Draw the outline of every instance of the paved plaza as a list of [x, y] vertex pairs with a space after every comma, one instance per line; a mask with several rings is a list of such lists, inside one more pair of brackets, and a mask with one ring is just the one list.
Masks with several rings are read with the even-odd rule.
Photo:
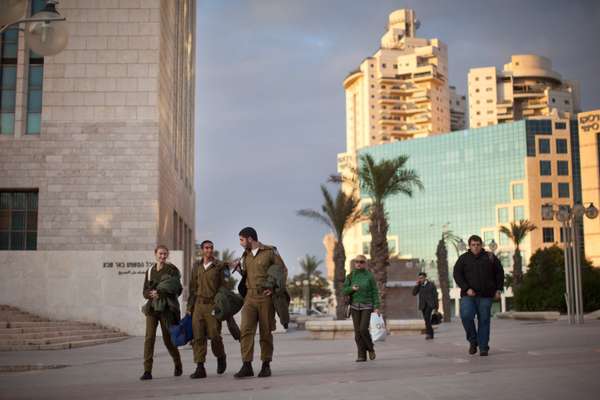
[[[189, 345], [182, 349], [185, 375], [174, 378], [172, 363], [161, 342], [158, 342], [153, 381], [141, 382], [143, 338], [135, 337], [117, 343], [73, 350], [8, 352], [0, 353], [0, 399], [24, 399], [262, 399], [516, 399], [598, 399], [600, 389], [600, 321], [588, 321], [582, 326], [570, 326], [563, 320], [557, 322], [493, 320], [490, 357], [468, 356], [461, 325], [455, 322], [441, 326], [434, 341], [425, 341], [422, 336], [389, 336], [385, 343], [377, 343], [377, 360], [365, 363], [355, 363], [354, 343], [350, 340], [320, 341], [310, 340], [307, 332], [299, 331], [275, 335], [276, 351], [272, 377], [266, 379], [252, 378], [240, 381], [232, 377], [240, 365], [239, 344], [226, 336], [229, 366], [224, 376], [216, 376], [216, 361], [210, 357], [207, 367], [209, 378], [202, 380], [192, 380], [187, 377], [193, 371], [192, 354]], [[39, 365], [61, 367], [23, 372], [6, 372], [6, 366]], [[259, 363], [254, 362], [255, 374], [260, 369]]]

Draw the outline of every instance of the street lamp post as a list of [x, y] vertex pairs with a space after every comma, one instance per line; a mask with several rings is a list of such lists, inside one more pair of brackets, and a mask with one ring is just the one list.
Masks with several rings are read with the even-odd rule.
[[27, 8], [27, 0], [0, 0], [0, 34], [13, 27], [25, 24], [25, 28], [17, 28], [24, 31], [29, 48], [39, 55], [46, 56], [54, 55], [60, 52], [67, 46], [68, 40], [68, 34], [66, 18], [60, 15], [56, 9], [57, 0], [47, 0], [45, 8], [41, 11], [29, 18], [23, 18]]
[[572, 209], [568, 206], [560, 205], [555, 209], [552, 203], [543, 205], [542, 212], [545, 219], [549, 219], [556, 218], [561, 224], [561, 228], [564, 244], [565, 282], [566, 287], [565, 298], [567, 306], [567, 312], [570, 324], [584, 324], [583, 309], [582, 279], [581, 270], [581, 238], [579, 237], [578, 220], [584, 217], [595, 219], [598, 215], [598, 209], [591, 203], [586, 207], [581, 204], [576, 204]]

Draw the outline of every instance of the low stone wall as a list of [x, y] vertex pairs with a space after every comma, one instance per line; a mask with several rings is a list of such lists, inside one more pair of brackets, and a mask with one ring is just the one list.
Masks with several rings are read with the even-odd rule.
[[[306, 330], [310, 332], [312, 339], [321, 340], [328, 340], [348, 338], [354, 337], [353, 324], [351, 320], [311, 320], [306, 322]], [[418, 335], [424, 333], [425, 325], [423, 320], [387, 320], [386, 327], [389, 335]], [[437, 329], [436, 325], [433, 329]]]
[[[51, 319], [90, 322], [117, 329], [131, 335], [143, 335], [145, 330], [145, 318], [140, 309], [146, 300], [141, 296], [145, 272], [154, 259], [153, 251], [3, 251], [0, 261], [0, 303], [17, 307], [25, 311]], [[171, 251], [169, 261], [178, 266], [182, 267], [183, 251]]]
[[510, 312], [498, 313], [494, 315], [500, 319], [528, 320], [558, 320], [560, 317], [560, 313], [555, 311], [533, 312], [524, 312], [508, 311]]

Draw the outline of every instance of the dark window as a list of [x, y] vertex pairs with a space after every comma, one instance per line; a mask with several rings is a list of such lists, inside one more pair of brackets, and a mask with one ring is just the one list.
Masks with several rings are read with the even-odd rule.
[[540, 163], [540, 175], [543, 176], [549, 176], [552, 174], [551, 169], [551, 161], [541, 160]]
[[558, 196], [561, 198], [569, 198], [570, 196], [569, 183], [558, 183]]
[[541, 197], [544, 198], [551, 198], [552, 196], [552, 184], [550, 183], [541, 183]]
[[38, 203], [38, 193], [35, 191], [21, 191], [17, 192], [7, 191], [0, 191], [0, 250], [37, 250], [37, 225]]
[[566, 123], [564, 122], [556, 122], [555, 125], [555, 129], [566, 129]]
[[545, 227], [542, 229], [543, 233], [543, 242], [546, 243], [553, 243], [554, 241], [554, 229], [552, 228], [547, 228]]
[[560, 176], [568, 176], [569, 172], [569, 165], [568, 161], [557, 161], [557, 174]]
[[548, 139], [539, 139], [538, 142], [538, 150], [540, 154], [549, 154], [550, 152], [550, 140]]
[[14, 135], [16, 97], [17, 67], [18, 30], [13, 28], [1, 34], [0, 39], [0, 134]]
[[565, 139], [556, 139], [556, 153], [561, 154], [566, 154], [568, 153], [567, 140]]

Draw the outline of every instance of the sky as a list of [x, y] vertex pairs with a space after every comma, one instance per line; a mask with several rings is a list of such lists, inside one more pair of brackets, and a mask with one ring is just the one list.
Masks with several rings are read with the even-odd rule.
[[580, 81], [582, 110], [600, 109], [600, 1], [590, 0], [499, 1], [485, 0], [393, 1], [387, 0], [202, 0], [197, 2], [196, 40], [196, 177], [196, 240], [212, 239], [217, 249], [229, 248], [241, 254], [238, 237], [241, 228], [251, 226], [257, 229], [260, 242], [277, 246], [292, 275], [299, 272], [298, 260], [308, 253], [324, 259], [323, 237], [329, 229], [315, 221], [298, 217], [295, 211], [305, 208], [320, 210], [323, 198], [319, 188], [336, 169], [336, 155], [345, 151], [345, 100], [342, 82], [348, 73], [357, 68], [362, 60], [377, 51], [390, 11], [412, 7], [421, 23], [417, 37], [441, 39], [449, 48], [449, 83], [465, 95], [469, 68], [491, 66], [502, 68], [512, 54], [532, 53], [548, 57], [563, 78]]

